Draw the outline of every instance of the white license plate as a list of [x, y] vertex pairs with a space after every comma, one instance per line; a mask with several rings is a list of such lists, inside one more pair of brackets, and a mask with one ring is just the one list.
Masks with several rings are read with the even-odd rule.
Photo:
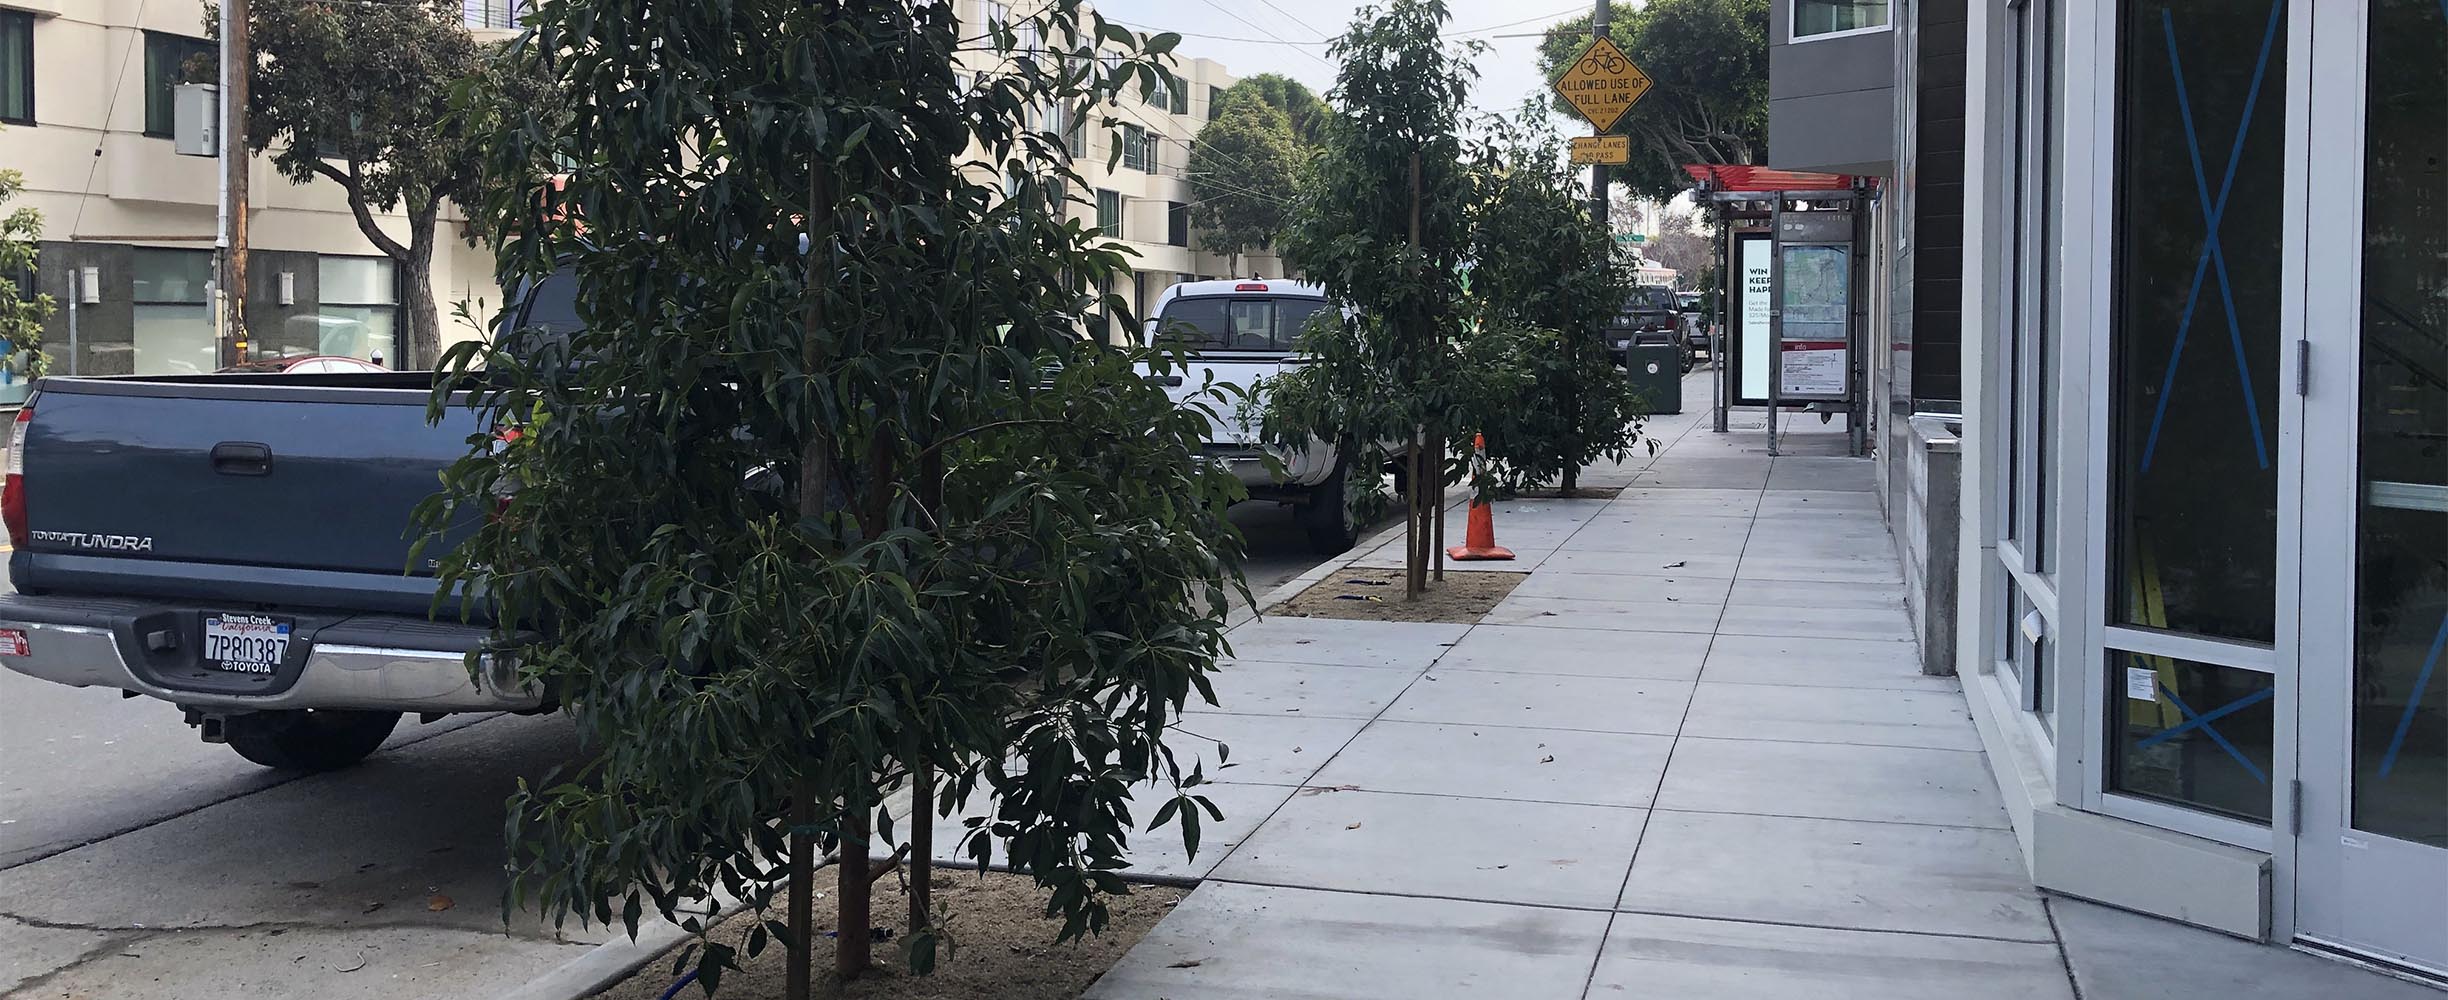
[[248, 614], [205, 615], [203, 634], [203, 659], [207, 667], [230, 672], [260, 674], [273, 674], [285, 659], [293, 628], [292, 620], [272, 616]]

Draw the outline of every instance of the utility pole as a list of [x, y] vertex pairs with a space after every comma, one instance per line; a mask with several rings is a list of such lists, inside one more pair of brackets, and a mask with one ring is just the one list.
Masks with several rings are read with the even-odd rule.
[[[1601, 231], [1611, 233], [1609, 226], [1608, 166], [1604, 163], [1595, 163], [1592, 167], [1592, 214]], [[1596, 0], [1593, 15], [1592, 25], [1594, 38], [1609, 38], [1611, 34], [1611, 0]]]
[[222, 172], [219, 227], [216, 235], [222, 328], [228, 341], [226, 357], [233, 365], [246, 362], [250, 345], [245, 323], [246, 307], [248, 238], [247, 223], [248, 188], [247, 113], [249, 76], [253, 62], [249, 26], [249, 0], [222, 0], [220, 11], [219, 94]]
[[[1602, 162], [1592, 163], [1591, 188], [1591, 213], [1599, 231], [1609, 237], [1607, 249], [1611, 265], [1614, 248], [1609, 218], [1608, 165]], [[1609, 39], [1611, 32], [1611, 0], [1596, 0], [1592, 20], [1593, 39]], [[1563, 401], [1569, 426], [1575, 427], [1576, 451], [1580, 422], [1578, 393], [1567, 388]], [[1561, 473], [1563, 496], [1577, 496], [1579, 467], [1570, 463]], [[1578, 371], [1584, 336], [1575, 333], [1565, 341], [1564, 348], [1573, 369]]]

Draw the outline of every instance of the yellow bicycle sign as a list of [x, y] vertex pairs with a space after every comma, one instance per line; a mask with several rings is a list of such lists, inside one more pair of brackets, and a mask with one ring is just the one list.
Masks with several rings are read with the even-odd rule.
[[1624, 52], [1609, 39], [1599, 37], [1552, 84], [1557, 93], [1601, 133], [1614, 126], [1628, 110], [1642, 98], [1653, 85], [1651, 79], [1636, 66]]

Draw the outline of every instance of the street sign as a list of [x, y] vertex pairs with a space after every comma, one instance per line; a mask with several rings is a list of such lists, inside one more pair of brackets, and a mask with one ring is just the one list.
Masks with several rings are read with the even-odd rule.
[[1627, 164], [1629, 159], [1629, 138], [1621, 135], [1603, 135], [1584, 137], [1572, 137], [1570, 161], [1575, 164], [1603, 164], [1618, 165]]
[[1652, 82], [1610, 38], [1597, 38], [1553, 83], [1556, 92], [1601, 133], [1611, 128], [1652, 88]]

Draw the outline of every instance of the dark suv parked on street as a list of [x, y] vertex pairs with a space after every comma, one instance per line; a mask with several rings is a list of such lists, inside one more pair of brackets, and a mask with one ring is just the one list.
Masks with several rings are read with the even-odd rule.
[[1637, 287], [1615, 319], [1605, 330], [1604, 339], [1617, 362], [1629, 365], [1629, 350], [1636, 346], [1668, 345], [1678, 349], [1681, 371], [1688, 373], [1697, 362], [1688, 321], [1680, 311], [1675, 291], [1667, 286], [1644, 285]]

